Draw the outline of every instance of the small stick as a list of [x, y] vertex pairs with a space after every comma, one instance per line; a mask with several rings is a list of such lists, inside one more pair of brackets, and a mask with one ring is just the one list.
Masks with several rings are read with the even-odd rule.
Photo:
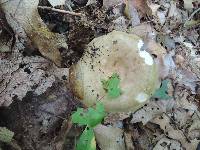
[[200, 11], [200, 8], [199, 8], [195, 10], [186, 21], [185, 20], [184, 26], [185, 28], [186, 23], [191, 20], [198, 11]]
[[66, 14], [77, 16], [81, 17], [84, 16], [83, 14], [70, 11], [63, 10], [49, 7], [45, 6], [38, 6], [38, 8], [43, 9], [49, 10], [61, 13]]

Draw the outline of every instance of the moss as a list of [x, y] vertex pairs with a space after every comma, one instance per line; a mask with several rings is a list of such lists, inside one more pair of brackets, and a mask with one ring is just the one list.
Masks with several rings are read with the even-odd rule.
[[4, 127], [0, 127], [0, 141], [7, 143], [10, 143], [14, 135], [14, 132], [11, 131]]

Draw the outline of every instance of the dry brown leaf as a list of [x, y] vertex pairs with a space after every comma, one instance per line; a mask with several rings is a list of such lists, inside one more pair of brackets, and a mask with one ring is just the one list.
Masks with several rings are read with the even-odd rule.
[[50, 87], [55, 80], [55, 77], [51, 76], [47, 77], [45, 77], [45, 68], [47, 68], [49, 64], [48, 61], [43, 58], [39, 57], [30, 57], [20, 58], [18, 55], [18, 59], [17, 61], [14, 57], [11, 59], [0, 59], [1, 63], [0, 74], [2, 82], [0, 89], [0, 105], [9, 106], [15, 98], [20, 99], [20, 100], [25, 96], [28, 91], [33, 91], [35, 85], [35, 90], [37, 90], [38, 94], [40, 94], [44, 92], [48, 87]]
[[[173, 118], [174, 121], [172, 121], [172, 119], [169, 115], [163, 114], [162, 117], [158, 117], [154, 118], [151, 122], [155, 123], [156, 124], [160, 125], [160, 128], [164, 131], [165, 135], [171, 139], [178, 140], [181, 144], [183, 148], [194, 150], [196, 149], [198, 144], [199, 140], [196, 139], [190, 140], [187, 134], [184, 129], [187, 127], [188, 123], [183, 124], [180, 127], [179, 120], [183, 121], [184, 120], [180, 120], [183, 118], [185, 119], [185, 123], [187, 121], [191, 122], [191, 119], [189, 118], [191, 117], [184, 115], [188, 113], [182, 114], [181, 112], [179, 116], [176, 116], [176, 113], [172, 115], [175, 117], [175, 121]], [[185, 116], [187, 119], [184, 118]], [[176, 120], [177, 118], [178, 120]]]
[[153, 149], [154, 150], [169, 150], [167, 149], [174, 150], [183, 150], [180, 143], [178, 141], [166, 138], [165, 136], [164, 138], [160, 139], [157, 143]]
[[103, 125], [99, 125], [95, 127], [94, 130], [96, 140], [99, 146], [102, 150], [125, 150], [125, 145], [123, 135], [123, 131], [121, 129], [112, 127], [108, 127]]
[[192, 112], [190, 113], [194, 113], [194, 110], [195, 112], [198, 108], [199, 107], [194, 104], [196, 103], [192, 103], [194, 102], [188, 100], [189, 98], [187, 97], [190, 97], [190, 93], [188, 93], [188, 92], [185, 88], [185, 90], [176, 91], [175, 100], [176, 98], [176, 106], [179, 108], [187, 109], [188, 110]]
[[8, 24], [6, 20], [5, 16], [2, 10], [0, 8], [0, 52], [11, 52], [12, 47], [13, 47], [14, 42], [15, 44], [14, 34], [12, 30]]
[[126, 147], [127, 150], [134, 150], [134, 148], [132, 140], [132, 135], [129, 131], [128, 133], [124, 133], [124, 135]]
[[188, 90], [189, 88], [194, 95], [196, 92], [195, 88], [197, 84], [198, 80], [199, 81], [198, 77], [194, 73], [190, 71], [185, 69], [183, 70], [179, 69], [178, 71], [177, 69], [176, 76], [176, 82], [180, 85], [184, 85]]
[[38, 14], [37, 8], [39, 1], [40, 0], [35, 0], [31, 1], [27, 0], [20, 1], [22, 0], [13, 0], [6, 3], [2, 4], [2, 8], [6, 16], [6, 19], [13, 29], [16, 34], [19, 28], [20, 27], [24, 29], [27, 35], [31, 40], [33, 44], [37, 47], [42, 55], [47, 58], [53, 61], [56, 65], [61, 66], [61, 60], [62, 60], [60, 55], [59, 48], [63, 47], [63, 48], [67, 49], [66, 39], [63, 35], [55, 33], [50, 32], [50, 31], [40, 17], [39, 12]]
[[155, 16], [156, 16], [158, 8], [160, 8], [160, 5], [156, 4], [150, 4], [149, 6], [152, 12], [152, 15]]
[[26, 95], [28, 91], [30, 91], [34, 92], [34, 94], [38, 95], [42, 94], [55, 82], [57, 78], [61, 78], [61, 76], [66, 75], [67, 78], [68, 70], [67, 68], [61, 68], [63, 69], [58, 68], [49, 61], [39, 56], [29, 57], [24, 57], [18, 52], [14, 53], [8, 57], [3, 58], [3, 55], [0, 55], [0, 80], [1, 84], [0, 89], [0, 106], [9, 106], [12, 102], [15, 99], [22, 100]]
[[200, 137], [200, 117], [198, 113], [200, 112], [196, 111], [192, 117], [193, 123], [192, 121], [192, 125], [189, 127], [188, 131], [190, 132], [188, 134], [190, 138], [190, 139], [194, 140], [193, 139]]
[[157, 116], [158, 116], [164, 112], [168, 112], [166, 111], [171, 110], [174, 105], [174, 101], [172, 100], [165, 100], [160, 101], [152, 101], [144, 106], [144, 107], [140, 109], [134, 113], [132, 114], [132, 118], [131, 122], [133, 123], [142, 122], [144, 125], [151, 120]]
[[146, 23], [143, 23], [139, 25], [134, 27], [135, 28], [129, 28], [128, 32], [132, 34], [135, 34], [142, 38], [144, 40], [148, 38], [149, 39], [155, 39], [156, 35], [156, 32], [154, 28], [153, 30], [153, 28], [150, 24]]
[[149, 17], [152, 13], [151, 10], [148, 5], [147, 2], [147, 0], [125, 0], [126, 5], [127, 9], [128, 9], [133, 6], [135, 8], [142, 13], [143, 16], [148, 15]]

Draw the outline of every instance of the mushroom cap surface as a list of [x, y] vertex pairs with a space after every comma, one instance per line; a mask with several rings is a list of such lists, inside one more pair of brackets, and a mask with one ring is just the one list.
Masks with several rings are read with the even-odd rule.
[[[107, 112], [121, 112], [134, 111], [139, 108], [143, 106], [149, 99], [153, 93], [158, 87], [159, 80], [158, 77], [158, 67], [154, 62], [152, 56], [146, 50], [142, 50], [143, 42], [141, 38], [136, 35], [122, 32], [118, 31], [113, 31], [108, 34], [94, 39], [89, 43], [87, 48], [83, 56], [78, 63], [74, 64], [70, 69], [70, 83], [73, 91], [76, 96], [88, 107], [93, 105], [98, 102], [102, 102], [104, 105]], [[106, 80], [114, 74], [112, 73], [118, 73], [120, 80], [120, 87], [122, 92], [120, 96], [116, 98], [109, 97], [102, 84], [102, 80]]]

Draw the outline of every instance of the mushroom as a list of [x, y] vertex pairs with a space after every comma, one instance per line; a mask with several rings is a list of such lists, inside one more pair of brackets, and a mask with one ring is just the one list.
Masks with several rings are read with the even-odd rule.
[[[158, 68], [151, 55], [151, 54], [146, 51], [142, 48], [144, 43], [141, 38], [136, 35], [122, 32], [118, 31], [113, 31], [106, 35], [96, 38], [89, 43], [87, 48], [83, 56], [80, 61], [72, 66], [69, 71], [69, 78], [71, 87], [75, 95], [87, 106], [92, 106], [99, 101], [103, 103], [107, 112], [121, 112], [134, 111], [138, 109], [144, 105], [149, 99], [154, 92], [158, 87], [159, 83]], [[106, 91], [103, 87], [101, 81], [107, 79], [113, 75], [113, 73], [118, 74], [120, 79], [120, 87], [122, 92], [120, 96], [113, 98], [109, 97]]]

